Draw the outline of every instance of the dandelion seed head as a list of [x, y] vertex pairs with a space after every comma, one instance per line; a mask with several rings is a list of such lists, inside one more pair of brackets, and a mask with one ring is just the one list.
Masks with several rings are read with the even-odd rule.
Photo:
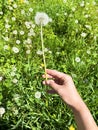
[[37, 12], [35, 18], [35, 22], [37, 25], [41, 25], [42, 24], [44, 26], [48, 24], [49, 21], [50, 23], [49, 19], [50, 19], [46, 13], [42, 12]]

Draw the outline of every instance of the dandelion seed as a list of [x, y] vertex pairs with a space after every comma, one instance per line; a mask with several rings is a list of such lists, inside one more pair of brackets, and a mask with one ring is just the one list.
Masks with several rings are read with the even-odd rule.
[[41, 92], [37, 91], [35, 94], [35, 98], [39, 99], [41, 96]]
[[13, 47], [12, 49], [14, 53], [18, 53], [19, 51], [20, 50], [16, 47]]
[[1, 107], [0, 108], [0, 117], [2, 117], [5, 112], [5, 108]]
[[37, 25], [41, 25], [42, 24], [44, 26], [48, 24], [49, 20], [49, 18], [47, 14], [43, 12], [37, 12], [35, 18], [35, 22]]
[[80, 62], [80, 58], [78, 57], [76, 57], [75, 60], [76, 62]]

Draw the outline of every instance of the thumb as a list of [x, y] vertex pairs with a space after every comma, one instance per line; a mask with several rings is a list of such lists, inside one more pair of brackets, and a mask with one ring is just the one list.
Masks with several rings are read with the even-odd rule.
[[42, 83], [50, 86], [56, 91], [58, 91], [59, 87], [60, 86], [56, 84], [54, 80], [47, 80]]

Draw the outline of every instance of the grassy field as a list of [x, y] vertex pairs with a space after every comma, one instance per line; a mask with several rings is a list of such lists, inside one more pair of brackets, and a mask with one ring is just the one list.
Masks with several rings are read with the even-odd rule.
[[48, 87], [42, 85], [42, 74], [44, 74], [44, 65], [43, 61], [40, 33], [40, 27], [35, 22], [35, 17], [37, 12], [45, 12], [52, 20], [45, 26], [43, 26], [43, 34], [45, 50], [46, 64], [47, 68], [54, 69], [71, 75], [80, 94], [89, 108], [97, 124], [98, 124], [98, 1], [96, 0], [35, 0], [1, 0], [0, 3], [0, 109], [3, 108], [4, 110], [4, 114], [0, 114], [0, 129], [3, 130], [65, 130], [69, 130], [72, 125], [76, 130], [76, 124], [72, 113], [70, 109], [63, 102], [58, 95], [50, 95], [47, 93]]

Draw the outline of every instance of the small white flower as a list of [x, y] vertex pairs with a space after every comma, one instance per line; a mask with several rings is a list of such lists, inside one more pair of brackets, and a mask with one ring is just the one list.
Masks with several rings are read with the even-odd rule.
[[12, 76], [12, 77], [16, 75], [14, 71], [12, 71], [10, 75]]
[[48, 24], [49, 20], [49, 18], [47, 14], [43, 12], [37, 12], [35, 18], [35, 22], [37, 25], [41, 25], [42, 24], [44, 26]]
[[83, 17], [88, 18], [90, 16], [87, 14]]
[[16, 40], [16, 43], [19, 44], [20, 44], [20, 40]]
[[4, 37], [2, 38], [6, 41], [9, 41], [9, 38], [8, 37]]
[[15, 85], [18, 81], [15, 77], [12, 81]]
[[2, 75], [1, 77], [0, 75], [0, 81], [4, 80], [3, 79]]
[[25, 24], [27, 29], [28, 29], [32, 26], [30, 26], [30, 22], [26, 21]]
[[17, 19], [14, 17], [12, 17], [12, 21], [15, 21]]
[[85, 26], [87, 29], [91, 30], [91, 26], [89, 25], [85, 25]]
[[11, 27], [11, 25], [7, 24], [5, 24], [5, 28], [7, 29]]
[[17, 35], [18, 31], [17, 33], [17, 30], [13, 30], [13, 34]]
[[64, 15], [67, 16], [67, 12], [65, 12]]
[[9, 10], [13, 10], [13, 7], [9, 6]]
[[68, 0], [63, 0], [64, 3], [68, 2], [66, 1]]
[[39, 99], [41, 96], [41, 92], [37, 91], [35, 94], [35, 98]]
[[20, 31], [20, 35], [24, 35], [24, 31]]
[[12, 68], [12, 71], [16, 71], [17, 69], [14, 65]]
[[4, 12], [0, 11], [0, 15], [3, 15], [3, 13]]
[[84, 7], [84, 2], [83, 0], [80, 4], [81, 7]]
[[78, 20], [76, 18], [75, 23], [78, 24]]
[[17, 4], [13, 4], [13, 7], [16, 8], [17, 8]]
[[33, 43], [32, 42], [32, 41], [29, 37], [27, 40], [28, 45], [29, 44]]
[[33, 8], [29, 8], [29, 11], [32, 12], [33, 12]]
[[19, 51], [20, 50], [16, 47], [13, 47], [12, 49], [14, 53], [18, 53]]
[[4, 50], [6, 50], [10, 47], [8, 45], [4, 45]]
[[80, 58], [78, 57], [76, 57], [75, 60], [76, 62], [80, 62]]
[[26, 50], [26, 54], [30, 54], [31, 51], [30, 50]]
[[75, 7], [72, 7], [72, 8], [73, 13], [76, 9]]
[[39, 49], [36, 53], [39, 55], [43, 55], [43, 52], [40, 50]]
[[31, 24], [31, 27], [34, 28], [35, 28], [35, 24]]
[[21, 14], [24, 15], [25, 14], [25, 10], [21, 10]]
[[19, 100], [20, 96], [19, 94], [15, 94], [13, 97], [14, 100], [17, 101]]
[[48, 52], [48, 48], [44, 48], [44, 52]]
[[2, 116], [5, 112], [5, 108], [1, 107], [0, 108], [0, 117], [2, 117]]
[[29, 1], [28, 0], [24, 0], [24, 3], [29, 4]]
[[87, 34], [83, 32], [81, 33], [81, 37], [83, 37], [83, 38], [87, 36]]
[[90, 50], [87, 50], [87, 54], [90, 54], [91, 53]]

